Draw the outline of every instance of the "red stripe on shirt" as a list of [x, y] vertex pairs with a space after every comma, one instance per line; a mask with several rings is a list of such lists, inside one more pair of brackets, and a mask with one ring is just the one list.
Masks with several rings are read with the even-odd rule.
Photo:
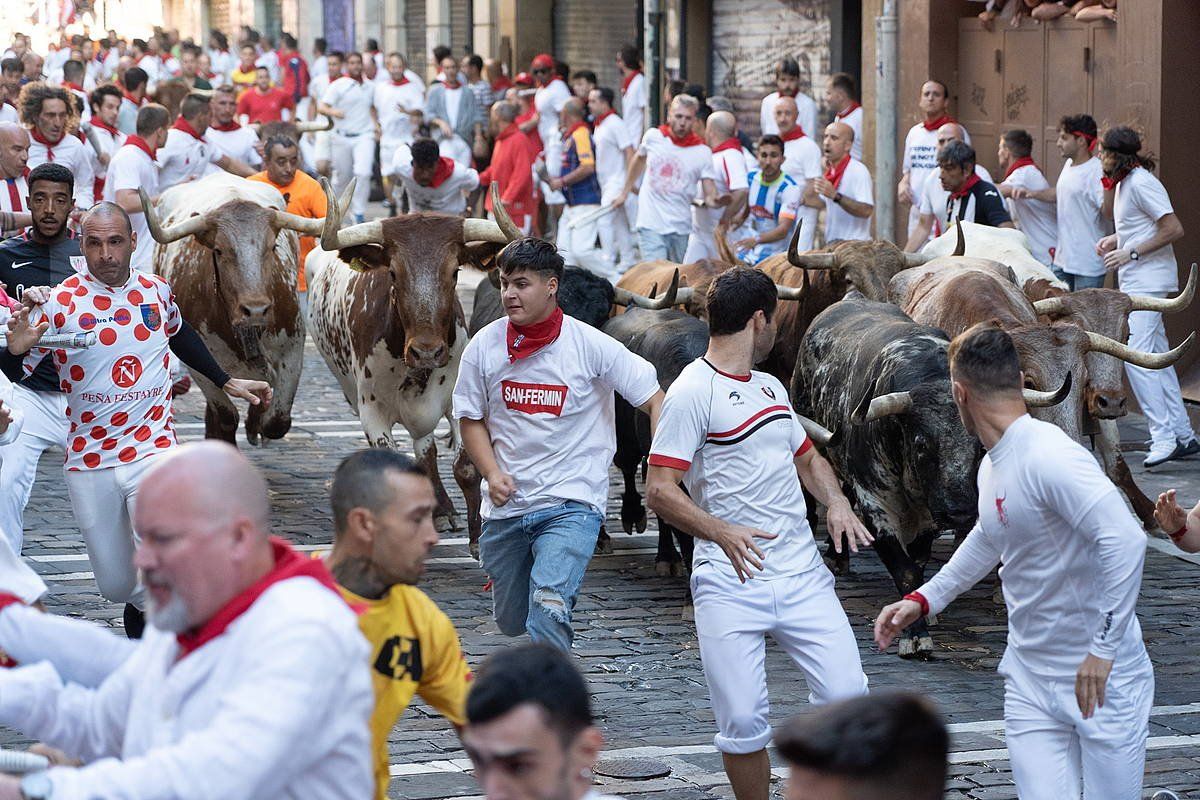
[[16, 185], [16, 178], [6, 179], [12, 212], [21, 212], [24, 210], [22, 205], [19, 191]]
[[800, 457], [813, 448], [813, 443], [811, 439], [806, 437], [800, 448], [796, 450], [795, 457]]
[[725, 437], [731, 436], [741, 431], [760, 418], [770, 413], [779, 412], [790, 412], [789, 407], [782, 405], [775, 405], [761, 410], [735, 428], [728, 431], [720, 432], [714, 432], [707, 435], [709, 439]]
[[667, 456], [655, 454], [651, 454], [648, 459], [649, 466], [665, 467], [682, 471], [687, 471], [690, 467], [690, 462], [688, 461]]

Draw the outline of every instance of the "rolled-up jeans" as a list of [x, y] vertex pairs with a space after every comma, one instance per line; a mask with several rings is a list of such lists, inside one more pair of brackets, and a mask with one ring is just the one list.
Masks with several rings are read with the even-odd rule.
[[1056, 266], [1052, 270], [1055, 276], [1066, 283], [1071, 291], [1077, 291], [1083, 289], [1104, 287], [1105, 275], [1092, 276], [1090, 275], [1078, 275], [1067, 272]]
[[657, 260], [666, 260], [682, 264], [687, 249], [689, 233], [663, 233], [640, 227], [636, 231], [642, 259], [646, 261]]
[[587, 565], [594, 550], [602, 521], [601, 515], [590, 506], [576, 501], [567, 501], [551, 507], [532, 511], [522, 516], [484, 521], [480, 541], [481, 562], [492, 583], [494, 618], [504, 635], [515, 636], [528, 632], [532, 641], [544, 642], [568, 652], [573, 638], [571, 616]]

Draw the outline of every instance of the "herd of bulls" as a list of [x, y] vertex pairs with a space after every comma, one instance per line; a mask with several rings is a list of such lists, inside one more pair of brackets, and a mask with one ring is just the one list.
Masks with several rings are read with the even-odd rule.
[[[977, 515], [974, 474], [983, 451], [963, 427], [951, 398], [947, 353], [950, 338], [980, 322], [1009, 330], [1021, 356], [1030, 413], [1058, 425], [1079, 441], [1091, 436], [1106, 468], [1147, 528], [1153, 526], [1152, 502], [1138, 489], [1120, 453], [1115, 420], [1126, 413], [1121, 361], [1152, 369], [1171, 365], [1192, 345], [1194, 334], [1169, 353], [1150, 354], [1125, 346], [1131, 310], [1180, 311], [1190, 303], [1196, 286], [1196, 267], [1178, 298], [1160, 299], [1095, 288], [1072, 293], [1031, 255], [1021, 232], [962, 223], [918, 254], [905, 254], [888, 242], [840, 242], [821, 252], [798, 253], [795, 245], [758, 266], [778, 285], [777, 340], [763, 368], [790, 386], [792, 405], [839, 475], [901, 595], [919, 587], [932, 542], [942, 532], [966, 533]], [[460, 356], [470, 336], [503, 314], [493, 260], [500, 247], [521, 235], [494, 194], [496, 222], [422, 213], [340, 227], [344, 203], [325, 185], [331, 214], [319, 221], [286, 214], [283, 197], [270, 186], [220, 174], [170, 190], [145, 213], [157, 243], [155, 269], [173, 284], [181, 310], [227, 369], [272, 383], [276, 399], [264, 413], [252, 409], [246, 423], [248, 439], [280, 438], [289, 430], [306, 328], [296, 293], [297, 233], [321, 237], [308, 259], [308, 328], [373, 446], [394, 446], [392, 427], [403, 424], [437, 489], [439, 528], [458, 527], [457, 513], [438, 475], [433, 431], [448, 414]], [[606, 332], [655, 365], [663, 390], [707, 347], [704, 296], [711, 279], [737, 262], [723, 249], [721, 259], [682, 265], [659, 261], [635, 265], [614, 286], [585, 271], [568, 266], [558, 294], [563, 311]], [[648, 418], [618, 399], [616, 464], [625, 478], [620, 517], [626, 533], [647, 526], [636, 477], [650, 446]], [[206, 436], [234, 440], [238, 413], [218, 389], [195, 375], [206, 396]], [[453, 472], [464, 494], [473, 554], [480, 531], [478, 474], [460, 450]], [[690, 558], [690, 540], [660, 523], [658, 569], [679, 575]], [[469, 322], [456, 296], [457, 274], [463, 264], [488, 270], [491, 279], [479, 282]], [[920, 657], [933, 649], [923, 622], [908, 631], [900, 655]], [[832, 568], [844, 572], [848, 563], [828, 549]]]

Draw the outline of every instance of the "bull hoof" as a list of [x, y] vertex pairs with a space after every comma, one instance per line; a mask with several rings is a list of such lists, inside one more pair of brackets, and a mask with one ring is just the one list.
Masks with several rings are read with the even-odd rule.
[[934, 644], [931, 636], [927, 635], [923, 635], [918, 638], [916, 642], [916, 650], [918, 657], [924, 658], [928, 658], [932, 656], [934, 649]]
[[695, 622], [695, 612], [694, 605], [689, 597], [683, 606], [681, 614], [681, 619], [686, 622]]
[[660, 577], [670, 577], [676, 574], [675, 571], [675, 563], [664, 561], [655, 561], [655, 572]]
[[898, 655], [903, 659], [910, 659], [916, 657], [916, 642], [912, 639], [906, 637], [900, 639], [898, 643]]
[[452, 532], [461, 528], [457, 516], [453, 514], [436, 514], [434, 518], [435, 529], [440, 533]]
[[836, 576], [845, 576], [850, 574], [849, 560], [838, 557], [823, 556], [823, 560], [828, 569]]
[[930, 614], [925, 617], [925, 619], [927, 626], [936, 626], [938, 623], [938, 616], [935, 614]]
[[480, 560], [480, 548], [477, 540], [471, 540], [468, 546], [471, 557], [478, 561]]
[[685, 564], [682, 562], [671, 562], [670, 567], [670, 577], [687, 577], [688, 572]]
[[613, 552], [613, 548], [611, 538], [606, 535], [604, 535], [597, 540], [594, 551], [594, 555], [611, 555]]
[[635, 526], [638, 533], [644, 533], [647, 528], [647, 517], [644, 511], [636, 521]]
[[1004, 606], [1005, 604], [1003, 593], [1002, 584], [999, 580], [995, 583], [992, 595], [992, 603], [998, 606]]

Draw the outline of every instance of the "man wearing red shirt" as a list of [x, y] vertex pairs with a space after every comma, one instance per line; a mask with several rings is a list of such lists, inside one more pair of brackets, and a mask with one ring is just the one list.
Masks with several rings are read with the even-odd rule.
[[[529, 234], [532, 218], [536, 210], [532, 177], [532, 166], [536, 156], [529, 139], [519, 128], [516, 122], [518, 107], [513, 103], [505, 101], [493, 105], [490, 114], [491, 129], [495, 139], [495, 147], [490, 165], [479, 177], [480, 185], [486, 187], [493, 181], [498, 183], [502, 200], [513, 221], [525, 234]], [[491, 216], [492, 208], [490, 192], [485, 198], [485, 206]]]
[[292, 96], [282, 88], [272, 86], [268, 67], [261, 66], [256, 69], [256, 78], [254, 87], [243, 94], [238, 100], [237, 111], [244, 124], [264, 124], [289, 120], [295, 112], [295, 102]]
[[280, 38], [281, 45], [277, 52], [280, 69], [282, 90], [290, 96], [295, 104], [308, 95], [308, 87], [310, 79], [310, 74], [306, 61], [297, 50], [297, 40], [290, 33], [283, 33]]

